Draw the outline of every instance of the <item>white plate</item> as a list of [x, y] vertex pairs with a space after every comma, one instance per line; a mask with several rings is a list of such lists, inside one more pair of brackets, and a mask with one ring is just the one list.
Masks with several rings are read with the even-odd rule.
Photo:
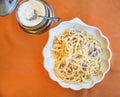
[[[74, 19], [60, 23], [57, 27], [53, 28], [49, 31], [49, 39], [46, 45], [43, 50], [44, 62], [44, 66], [45, 68], [48, 72], [51, 79], [59, 83], [59, 85], [65, 88], [70, 88], [74, 90], [79, 90], [84, 88], [85, 89], [91, 88], [92, 87], [97, 83], [103, 80], [104, 77], [107, 72], [109, 71], [110, 67], [110, 62], [112, 55], [112, 53], [110, 49], [110, 43], [107, 37], [104, 36], [100, 30], [101, 29], [99, 29], [96, 27], [88, 25], [83, 22], [78, 18], [74, 18]], [[105, 69], [103, 66], [104, 70], [103, 68], [104, 72], [103, 75], [99, 80], [95, 79], [94, 79], [92, 83], [84, 84], [85, 83], [77, 85], [73, 84], [67, 84], [56, 77], [53, 70], [53, 59], [51, 55], [50, 51], [52, 47], [53, 41], [55, 37], [56, 36], [58, 35], [66, 29], [69, 28], [73, 27], [75, 25], [79, 25], [85, 28], [89, 34], [91, 34], [95, 36], [98, 40], [102, 42], [102, 46], [104, 54], [103, 59], [104, 59], [104, 63], [106, 67]]]

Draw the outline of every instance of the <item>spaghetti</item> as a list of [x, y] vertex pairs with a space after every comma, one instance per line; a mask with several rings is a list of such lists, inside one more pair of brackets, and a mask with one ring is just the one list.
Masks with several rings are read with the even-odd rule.
[[67, 83], [79, 84], [83, 82], [87, 82], [91, 80], [92, 80], [93, 76], [98, 76], [101, 74], [103, 74], [101, 70], [100, 70], [102, 63], [101, 64], [102, 58], [102, 51], [101, 44], [93, 35], [89, 34], [88, 33], [86, 30], [81, 27], [72, 27], [74, 28], [69, 28], [65, 30], [65, 31], [61, 33], [57, 36], [56, 36], [51, 49], [51, 54], [54, 60], [54, 72], [57, 78], [58, 78], [64, 82]]

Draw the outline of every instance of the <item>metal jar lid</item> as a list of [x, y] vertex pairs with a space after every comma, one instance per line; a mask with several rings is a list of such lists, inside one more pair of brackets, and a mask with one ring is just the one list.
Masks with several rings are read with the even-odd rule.
[[5, 16], [11, 13], [15, 8], [17, 4], [17, 0], [0, 0], [0, 16]]

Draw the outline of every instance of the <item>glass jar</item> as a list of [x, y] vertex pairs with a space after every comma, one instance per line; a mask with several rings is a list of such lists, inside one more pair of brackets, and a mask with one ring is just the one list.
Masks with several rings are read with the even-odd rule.
[[[48, 19], [42, 18], [42, 19], [39, 23], [35, 25], [30, 25], [32, 26], [24, 24], [21, 20], [23, 20], [19, 18], [21, 18], [19, 15], [19, 10], [20, 6], [26, 2], [30, 1], [35, 2], [33, 1], [37, 2], [36, 1], [42, 4], [45, 10], [44, 15], [44, 16], [49, 17], [53, 17], [54, 15], [53, 9], [52, 8], [48, 3], [43, 0], [24, 0], [22, 1], [21, 1], [17, 7], [16, 12], [16, 17], [19, 24], [23, 29], [24, 30], [29, 33], [34, 34], [42, 33], [43, 32], [48, 28], [49, 28], [49, 27], [52, 23], [52, 21]], [[33, 24], [32, 19], [30, 22], [29, 20], [27, 21], [31, 24]], [[41, 17], [36, 17], [39, 18]]]

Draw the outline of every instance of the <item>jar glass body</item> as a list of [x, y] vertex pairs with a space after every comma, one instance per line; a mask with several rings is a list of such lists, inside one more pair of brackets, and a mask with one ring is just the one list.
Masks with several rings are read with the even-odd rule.
[[[18, 15], [18, 10], [21, 4], [22, 4], [28, 1], [29, 0], [24, 0], [22, 1], [18, 4], [18, 5], [16, 9], [16, 17], [19, 24], [23, 29], [24, 30], [29, 33], [34, 34], [38, 34], [43, 32], [48, 28], [49, 28], [52, 23], [52, 21], [48, 19], [43, 18], [41, 22], [38, 24], [34, 26], [27, 26], [23, 24], [22, 23], [19, 18]], [[42, 3], [45, 9], [45, 16], [48, 17], [53, 17], [54, 15], [53, 9], [52, 8], [48, 3], [43, 0], [37, 0]]]

